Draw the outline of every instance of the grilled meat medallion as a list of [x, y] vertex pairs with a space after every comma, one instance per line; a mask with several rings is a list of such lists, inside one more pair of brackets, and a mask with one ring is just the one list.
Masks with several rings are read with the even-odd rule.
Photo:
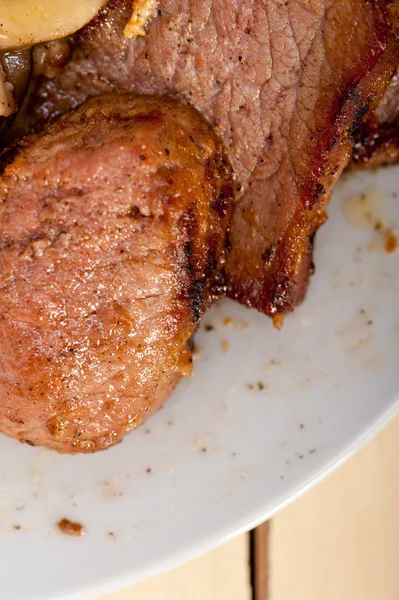
[[111, 94], [93, 99], [36, 134], [21, 139], [0, 156], [2, 173], [0, 179], [0, 433], [64, 452], [87, 452], [110, 447], [162, 405], [182, 375], [190, 372], [189, 340], [206, 305], [218, 291], [218, 271], [224, 259], [226, 229], [229, 217], [230, 171], [225, 162], [220, 142], [196, 110], [172, 100], [121, 94]]

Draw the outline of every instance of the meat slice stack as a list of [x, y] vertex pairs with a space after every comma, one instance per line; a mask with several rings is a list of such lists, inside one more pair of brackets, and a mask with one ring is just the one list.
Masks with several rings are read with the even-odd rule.
[[84, 452], [102, 449], [114, 444], [164, 402], [182, 374], [190, 374], [191, 360], [187, 344], [209, 299], [217, 292], [215, 277], [224, 255], [230, 185], [229, 169], [225, 166], [220, 144], [195, 110], [173, 101], [110, 94], [91, 101], [38, 134], [23, 139], [1, 156], [3, 172], [0, 178], [0, 432], [34, 444], [42, 444], [63, 452]]
[[[276, 318], [276, 323], [303, 298], [312, 268], [312, 238], [325, 217], [325, 208], [333, 186], [350, 159], [358, 126], [370, 108], [375, 109], [399, 63], [398, 0], [160, 0], [143, 37], [128, 39], [122, 33], [131, 13], [131, 0], [111, 0], [99, 16], [71, 39], [72, 53], [69, 64], [53, 79], [40, 79], [16, 125], [27, 115], [29, 126], [40, 129], [48, 120], [72, 110], [39, 133], [21, 140], [2, 155], [3, 173], [0, 178], [0, 327], [2, 342], [0, 373], [0, 432], [66, 452], [90, 451], [107, 447], [118, 441], [164, 401], [182, 373], [189, 369], [187, 343], [207, 302], [221, 285], [219, 271], [223, 265], [227, 294]], [[223, 158], [223, 145], [234, 174], [234, 203], [229, 234], [229, 252], [224, 265], [231, 177]]]
[[89, 96], [112, 90], [134, 90], [141, 93], [175, 94], [198, 109], [218, 131], [227, 150], [236, 178], [236, 202], [230, 234], [231, 251], [226, 268], [228, 292], [232, 297], [272, 315], [289, 312], [303, 297], [312, 265], [312, 236], [325, 218], [324, 208], [333, 186], [351, 156], [354, 136], [361, 120], [371, 105], [382, 96], [399, 62], [398, 0], [205, 0], [160, 0], [158, 11], [149, 24], [145, 38], [125, 39], [122, 32], [131, 12], [131, 0], [112, 0], [101, 16], [75, 37], [73, 59], [60, 76], [42, 83], [35, 99], [33, 122], [43, 121], [78, 105]]

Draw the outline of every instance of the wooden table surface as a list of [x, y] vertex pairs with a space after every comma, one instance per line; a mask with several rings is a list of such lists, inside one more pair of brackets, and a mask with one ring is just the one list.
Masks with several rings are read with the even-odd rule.
[[123, 591], [102, 597], [101, 600], [373, 600], [399, 600], [399, 445], [399, 416], [382, 432], [355, 456], [322, 483], [279, 514], [255, 533], [244, 535], [196, 560], [179, 568]]

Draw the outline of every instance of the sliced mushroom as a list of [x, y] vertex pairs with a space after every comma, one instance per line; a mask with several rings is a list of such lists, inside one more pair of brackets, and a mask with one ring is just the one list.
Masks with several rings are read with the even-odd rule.
[[0, 49], [17, 48], [64, 37], [75, 32], [95, 17], [102, 7], [106, 4], [108, 0], [0, 0]]
[[12, 85], [14, 92], [14, 96], [18, 105], [21, 105], [26, 93], [30, 80], [32, 69], [32, 52], [31, 48], [23, 48], [25, 49], [9, 50], [11, 51], [0, 52], [0, 60], [4, 69], [6, 81]]
[[29, 85], [32, 64], [31, 55], [31, 49], [23, 49], [0, 52], [0, 134], [3, 134], [13, 121], [14, 117], [23, 101]]

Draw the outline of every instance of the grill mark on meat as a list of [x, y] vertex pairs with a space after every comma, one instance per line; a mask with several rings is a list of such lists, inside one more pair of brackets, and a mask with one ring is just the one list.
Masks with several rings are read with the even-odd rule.
[[[204, 284], [202, 280], [204, 274], [199, 268], [197, 251], [194, 240], [198, 234], [198, 225], [194, 207], [189, 207], [183, 215], [181, 225], [185, 232], [186, 236], [186, 241], [183, 248], [185, 259], [185, 267], [189, 278], [188, 291], [188, 295], [193, 315], [193, 322], [195, 323], [200, 319], [203, 310]], [[206, 268], [205, 273], [208, 273], [209, 268]], [[208, 246], [210, 249], [209, 241]]]
[[198, 322], [202, 315], [203, 308], [204, 302], [204, 297], [205, 285], [202, 280], [194, 280], [191, 285], [189, 291], [189, 295], [191, 302], [192, 309], [193, 315], [193, 321], [194, 323]]
[[369, 104], [365, 103], [358, 107], [356, 112], [351, 126], [349, 127], [348, 134], [355, 143], [359, 128], [363, 119], [367, 113], [369, 109]]
[[215, 234], [210, 234], [208, 237], [208, 255], [207, 262], [206, 277], [210, 277], [211, 275], [216, 269], [219, 261], [218, 256], [218, 252], [219, 240]]

